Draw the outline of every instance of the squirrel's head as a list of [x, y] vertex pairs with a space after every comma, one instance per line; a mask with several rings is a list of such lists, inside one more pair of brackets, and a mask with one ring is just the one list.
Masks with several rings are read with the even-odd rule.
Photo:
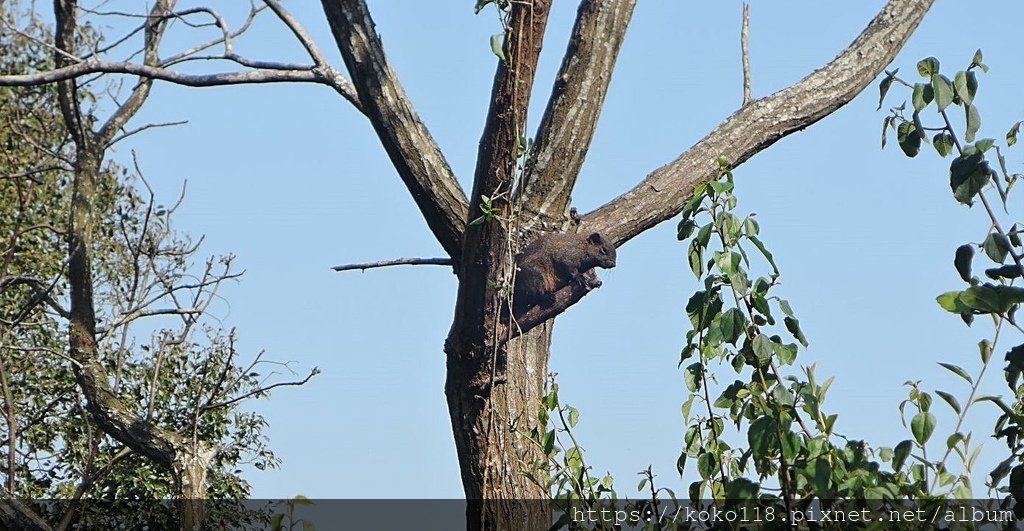
[[588, 237], [587, 241], [594, 249], [592, 255], [596, 266], [604, 268], [613, 268], [616, 264], [616, 249], [611, 243], [606, 241], [599, 233], [595, 232]]

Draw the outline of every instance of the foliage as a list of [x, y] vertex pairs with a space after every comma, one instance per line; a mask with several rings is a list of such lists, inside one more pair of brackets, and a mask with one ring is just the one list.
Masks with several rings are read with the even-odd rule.
[[[158, 504], [110, 505], [101, 502], [173, 498], [171, 474], [102, 432], [88, 414], [68, 356], [66, 252], [64, 241], [73, 179], [74, 154], [59, 116], [56, 87], [0, 88], [0, 327], [0, 399], [3, 403], [0, 458], [4, 489], [21, 499], [60, 499], [66, 502], [35, 507], [56, 521], [71, 510], [76, 522], [87, 527], [108, 527], [112, 518], [119, 518], [117, 527], [135, 528], [143, 524], [153, 525], [168, 516]], [[100, 351], [113, 388], [133, 413], [149, 422], [218, 446], [209, 474], [211, 498], [245, 499], [251, 490], [240, 474], [243, 464], [262, 469], [279, 464], [262, 433], [267, 424], [261, 415], [240, 409], [241, 398], [264, 395], [265, 376], [256, 370], [260, 359], [248, 367], [239, 365], [234, 333], [206, 314], [222, 283], [237, 278], [230, 256], [209, 259], [197, 267], [193, 262], [200, 245], [173, 229], [172, 216], [178, 205], [159, 205], [140, 174], [108, 161], [97, 184], [98, 195], [91, 212], [97, 221], [92, 264]], [[22, 31], [0, 33], [0, 71], [37, 71], [52, 67], [45, 28], [34, 23]], [[207, 522], [237, 525], [260, 517], [260, 512], [222, 503]], [[111, 506], [125, 509], [121, 516], [110, 514]]]
[[[541, 419], [550, 429], [530, 434], [549, 458], [535, 467], [535, 476], [547, 478], [561, 526], [573, 529], [612, 529], [625, 523], [643, 529], [684, 529], [693, 523], [677, 517], [691, 510], [740, 516], [711, 527], [725, 529], [749, 528], [752, 522], [762, 529], [785, 529], [798, 518], [809, 519], [833, 511], [864, 516], [859, 522], [819, 523], [824, 528], [874, 528], [881, 517], [921, 510], [940, 516], [952, 530], [974, 525], [958, 521], [955, 502], [973, 499], [970, 476], [981, 450], [961, 428], [971, 404], [992, 400], [1008, 411], [1000, 420], [996, 435], [1016, 443], [1021, 409], [1012, 409], [997, 398], [975, 396], [995, 341], [980, 343], [983, 366], [976, 378], [953, 364], [940, 364], [972, 385], [966, 408], [951, 392], [935, 391], [958, 415], [957, 427], [945, 439], [944, 453], [938, 461], [928, 457], [928, 443], [937, 439], [932, 395], [920, 388], [920, 382], [907, 382], [910, 392], [899, 408], [911, 436], [893, 448], [873, 446], [837, 432], [837, 416], [823, 408], [832, 378], [819, 381], [812, 365], [795, 370], [800, 348], [809, 344], [790, 303], [774, 294], [781, 274], [773, 256], [760, 238], [760, 226], [753, 215], [737, 217], [733, 178], [726, 161], [720, 161], [723, 178], [698, 186], [678, 225], [678, 239], [688, 242], [688, 264], [703, 286], [689, 299], [686, 308], [691, 327], [679, 363], [689, 395], [681, 408], [687, 428], [677, 466], [681, 478], [689, 466], [700, 478], [689, 485], [686, 499], [679, 499], [672, 489], [655, 487], [653, 472], [646, 470], [637, 489], [646, 500], [620, 500], [611, 477], [593, 478], [571, 431], [580, 419], [578, 410], [558, 404], [557, 387], [552, 380]], [[1014, 455], [991, 476], [996, 482], [1011, 473], [1010, 461], [1020, 459], [1019, 446], [1010, 446]], [[752, 256], [759, 256], [770, 272], [752, 280]], [[915, 518], [903, 522], [905, 528], [932, 529], [935, 523]], [[582, 523], [569, 515], [582, 512], [600, 517]], [[948, 462], [955, 455], [962, 465], [955, 473]], [[997, 520], [1007, 513], [990, 511], [985, 516]], [[963, 269], [964, 251], [958, 251], [958, 269]], [[566, 433], [571, 444], [563, 444], [560, 435]], [[972, 315], [987, 311], [971, 306]], [[1016, 488], [1011, 476], [1009, 493]]]
[[[1019, 342], [1024, 331], [1014, 319], [1024, 299], [1024, 289], [1016, 284], [1024, 271], [1020, 223], [1009, 224], [1000, 217], [997, 206], [1001, 205], [1004, 214], [1009, 215], [1008, 195], [1022, 174], [1009, 173], [1002, 150], [992, 138], [977, 138], [982, 121], [976, 102], [979, 86], [978, 71], [988, 72], [979, 49], [965, 70], [957, 71], [951, 79], [941, 73], [939, 60], [931, 56], [917, 63], [917, 73], [926, 80], [912, 85], [897, 76], [897, 71], [888, 72], [879, 87], [882, 101], [895, 82], [912, 90], [913, 113], [909, 119], [905, 116], [906, 104], [893, 108], [883, 122], [883, 148], [889, 129], [896, 129], [900, 147], [907, 156], [917, 156], [922, 142], [930, 143], [941, 157], [952, 156], [949, 173], [950, 188], [955, 201], [970, 207], [980, 202], [989, 218], [981, 241], [962, 244], [955, 250], [953, 266], [967, 287], [938, 295], [937, 302], [942, 308], [958, 316], [970, 327], [978, 316], [986, 316], [993, 326], [991, 336], [978, 342], [980, 368], [974, 377], [960, 366], [948, 363], [939, 364], [965, 381], [971, 392], [963, 404], [948, 392], [936, 391], [958, 417], [956, 431], [947, 439], [945, 456], [933, 467], [938, 484], [960, 484], [953, 494], [963, 498], [971, 496], [969, 477], [952, 478], [942, 467], [952, 451], [965, 463], [968, 474], [981, 448], [970, 448], [971, 433], [963, 434], [960, 429], [969, 408], [980, 402], [993, 402], [1002, 412], [996, 422], [992, 436], [1005, 441], [1010, 454], [989, 475], [987, 485], [1016, 502], [1017, 518], [1024, 517], [1024, 444], [1020, 439], [1024, 422], [1024, 384], [1020, 377], [1024, 362], [1024, 345], [1011, 346], [1004, 356], [1004, 377], [1013, 399], [1009, 404], [999, 397], [978, 394], [978, 389], [1002, 335], [1013, 334]], [[912, 421], [920, 458], [927, 466], [923, 444], [934, 423], [931, 417], [921, 420], [931, 399], [914, 385], [912, 398], [920, 411]], [[1015, 145], [1021, 122], [1011, 125], [1005, 136], [1006, 148]], [[933, 109], [941, 123], [934, 127], [925, 127], [922, 112]], [[975, 275], [975, 257], [988, 262], [983, 279]], [[960, 127], [954, 127], [951, 115], [955, 106], [961, 109], [963, 117]]]

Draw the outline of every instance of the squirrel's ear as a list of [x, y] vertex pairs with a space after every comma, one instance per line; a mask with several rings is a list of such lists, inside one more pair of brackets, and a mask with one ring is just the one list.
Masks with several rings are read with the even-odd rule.
[[588, 237], [588, 241], [593, 244], [598, 245], [602, 245], [604, 242], [603, 238], [600, 233], [594, 232]]

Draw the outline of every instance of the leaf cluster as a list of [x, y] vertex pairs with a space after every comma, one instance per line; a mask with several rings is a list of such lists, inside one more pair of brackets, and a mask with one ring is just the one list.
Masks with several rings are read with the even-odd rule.
[[[970, 475], [980, 452], [980, 446], [971, 446], [971, 433], [960, 430], [969, 409], [977, 403], [992, 402], [1002, 411], [994, 427], [994, 437], [1005, 441], [1010, 453], [988, 476], [987, 485], [1021, 507], [1024, 496], [1024, 446], [1021, 442], [1024, 383], [1019, 379], [1024, 363], [1024, 345], [1012, 346], [1004, 356], [1004, 377], [1013, 399], [1009, 404], [1000, 397], [979, 394], [981, 381], [989, 366], [1003, 330], [1008, 329], [1020, 336], [1024, 331], [1017, 323], [1016, 315], [1024, 298], [1024, 290], [1018, 284], [1024, 270], [1020, 222], [1008, 223], [999, 216], [998, 206], [1009, 215], [1008, 195], [1022, 174], [1009, 172], [1002, 150], [992, 138], [977, 139], [982, 123], [977, 97], [979, 86], [978, 71], [988, 72], [979, 49], [965, 70], [958, 71], [951, 80], [940, 72], [940, 61], [931, 56], [917, 63], [917, 73], [928, 81], [911, 85], [897, 77], [897, 71], [887, 72], [880, 85], [881, 104], [890, 88], [897, 83], [911, 89], [912, 117], [908, 120], [904, 114], [906, 104], [893, 108], [883, 122], [883, 148], [887, 130], [895, 127], [900, 148], [909, 158], [919, 154], [921, 142], [931, 142], [939, 156], [953, 156], [949, 169], [949, 181], [953, 199], [969, 208], [980, 201], [989, 220], [981, 241], [961, 244], [954, 252], [953, 267], [967, 287], [938, 295], [937, 302], [942, 308], [959, 316], [967, 326], [973, 325], [978, 315], [993, 323], [992, 336], [978, 342], [980, 366], [975, 377], [958, 364], [946, 363], [939, 364], [963, 381], [969, 389], [968, 399], [963, 404], [952, 392], [936, 391], [957, 417], [957, 425], [945, 442], [945, 452], [940, 460], [928, 460], [925, 444], [932, 438], [937, 421], [930, 409], [931, 395], [921, 389], [918, 382], [907, 382], [911, 393], [900, 409], [913, 434], [913, 440], [907, 440], [897, 447], [897, 458], [908, 455], [913, 446], [919, 461], [912, 469], [916, 478], [924, 479], [931, 472], [933, 486], [952, 487], [952, 495], [962, 499], [971, 497]], [[949, 455], [956, 455], [964, 465], [964, 473], [956, 477], [945, 468]], [[1021, 122], [1015, 122], [1005, 134], [1006, 149], [1015, 145]], [[955, 128], [949, 114], [951, 107], [961, 107], [964, 117], [962, 128]], [[925, 127], [922, 112], [933, 108], [940, 122], [936, 127]], [[982, 277], [974, 272], [977, 259], [986, 261]], [[989, 197], [994, 193], [999, 203]]]

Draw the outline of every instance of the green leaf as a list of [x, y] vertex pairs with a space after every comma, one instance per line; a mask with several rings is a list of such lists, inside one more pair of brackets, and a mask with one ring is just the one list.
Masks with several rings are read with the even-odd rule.
[[911, 421], [911, 431], [918, 444], [924, 445], [930, 438], [933, 433], [937, 423], [935, 415], [929, 412], [922, 412], [914, 416]]
[[988, 235], [982, 245], [982, 247], [988, 257], [995, 263], [1002, 264], [1005, 260], [1011, 248], [1008, 237], [1003, 233], [995, 232]]
[[953, 102], [954, 95], [953, 84], [948, 78], [942, 75], [937, 74], [932, 76], [931, 82], [934, 92], [935, 101], [938, 107], [939, 111], [943, 110]]
[[708, 183], [708, 184], [717, 195], [721, 195], [725, 193], [732, 192], [734, 189], [734, 183], [728, 181], [724, 182], [720, 181], [712, 181]]
[[726, 499], [731, 500], [750, 500], [755, 499], [759, 491], [759, 485], [751, 480], [742, 477], [730, 480], [726, 488]]
[[797, 355], [797, 347], [795, 343], [784, 345], [773, 342], [773, 349], [781, 364], [786, 365], [791, 365], [795, 362]]
[[976, 133], [980, 130], [981, 124], [981, 118], [976, 106], [970, 104], [966, 106], [966, 126], [965, 141], [972, 144], [975, 140]]
[[953, 137], [947, 133], [938, 133], [933, 138], [932, 142], [935, 149], [941, 157], [945, 157], [951, 153], [955, 145]]
[[701, 388], [701, 384], [704, 371], [704, 366], [698, 362], [690, 365], [684, 370], [684, 381], [687, 389], [691, 392], [698, 392]]
[[555, 434], [554, 430], [550, 430], [544, 434], [541, 443], [546, 455], [551, 456], [555, 455]]
[[958, 291], [951, 291], [939, 295], [936, 299], [939, 305], [944, 309], [949, 312], [957, 314], [963, 314], [971, 311], [971, 308], [962, 302], [960, 298], [962, 292]]
[[745, 332], [748, 322], [744, 314], [738, 308], [731, 308], [721, 314], [719, 326], [724, 337], [724, 341], [733, 345], [737, 345], [737, 341]]
[[894, 81], [895, 77], [896, 71], [890, 72], [886, 71], [886, 77], [881, 81], [879, 85], [880, 93], [879, 103], [878, 107], [876, 111], [881, 109], [886, 95]]
[[693, 356], [693, 355], [697, 350], [697, 346], [691, 343], [686, 346], [681, 352], [679, 364], [681, 364], [688, 359]]
[[986, 152], [994, 146], [996, 140], [989, 138], [978, 140], [975, 144], [976, 148], [983, 153]]
[[575, 408], [570, 406], [566, 406], [567, 412], [568, 410], [567, 421], [570, 428], [574, 428], [577, 426], [579, 419], [579, 411]]
[[755, 219], [753, 218], [753, 214], [752, 214], [743, 220], [743, 228], [744, 234], [748, 237], [757, 236], [759, 232], [759, 226]]
[[992, 344], [986, 339], [982, 339], [978, 344], [980, 356], [983, 364], [987, 364], [991, 357], [993, 349]]
[[920, 75], [925, 78], [929, 78], [938, 73], [939, 72], [940, 64], [938, 60], [934, 57], [929, 57], [923, 60], [922, 60], [917, 63], [917, 70]]
[[961, 413], [962, 409], [959, 402], [956, 397], [946, 392], [939, 390], [934, 391], [953, 409], [955, 413], [959, 415]]
[[979, 65], [983, 64], [983, 54], [981, 49], [979, 48], [975, 53], [972, 59], [972, 64]]
[[704, 197], [703, 191], [706, 190], [706, 183], [701, 183], [695, 187], [694, 194], [681, 213], [682, 219], [691, 219], [700, 207]]
[[755, 460], [771, 459], [773, 451], [777, 446], [778, 441], [776, 432], [778, 427], [776, 422], [770, 417], [760, 417], [751, 423], [747, 431], [748, 444]]
[[968, 146], [960, 156], [952, 160], [950, 167], [950, 185], [955, 198], [962, 204], [972, 205], [974, 196], [978, 194], [989, 181], [992, 172], [984, 158], [984, 155], [973, 146]]
[[966, 381], [973, 386], [973, 380], [967, 372], [962, 368], [956, 365], [948, 363], [943, 362], [939, 362], [939, 365], [945, 368], [960, 377]]
[[925, 109], [934, 99], [934, 93], [933, 88], [930, 84], [916, 83], [913, 89], [912, 96], [912, 104], [916, 114]]
[[558, 391], [557, 387], [552, 387], [551, 391], [542, 399], [542, 405], [548, 410], [555, 410], [558, 406]]
[[832, 468], [826, 459], [817, 459], [809, 461], [804, 471], [812, 487], [815, 494], [825, 499], [830, 499]]
[[974, 252], [974, 246], [970, 244], [965, 244], [958, 247], [955, 252], [954, 265], [962, 280], [969, 283], [971, 282], [971, 269]]
[[1019, 132], [1022, 122], [1017, 122], [1007, 131], [1006, 137], [1007, 147], [1010, 147], [1016, 144], [1017, 140], [1017, 136]]
[[697, 224], [691, 219], [685, 219], [680, 221], [677, 227], [677, 239], [681, 241], [685, 240], [691, 236], [693, 232], [697, 227]]
[[704, 272], [704, 266], [703, 255], [704, 247], [702, 247], [696, 239], [690, 242], [688, 253], [688, 260], [691, 270], [698, 279], [702, 277]]
[[781, 385], [776, 385], [772, 390], [772, 397], [776, 404], [788, 407], [793, 407], [795, 404], [795, 397], [792, 392]]
[[992, 287], [996, 292], [999, 300], [1000, 312], [1007, 312], [1011, 310], [1013, 306], [1024, 302], [1024, 288], [1016, 286], [1002, 285], [997, 285]]
[[713, 228], [711, 224], [706, 224], [700, 228], [696, 239], [699, 244], [702, 248], [707, 248], [711, 237]]
[[684, 439], [685, 449], [689, 450], [699, 441], [698, 437], [700, 433], [700, 427], [695, 424], [690, 426], [689, 426], [684, 434]]
[[902, 122], [897, 129], [897, 139], [901, 148], [906, 155], [911, 158], [915, 157], [920, 151], [921, 141], [921, 137], [916, 128], [911, 122]]
[[908, 458], [912, 449], [912, 440], [903, 440], [895, 446], [893, 453], [892, 470], [896, 472], [900, 471]]
[[966, 74], [966, 83], [967, 91], [971, 100], [972, 105], [973, 101], [976, 96], [979, 86], [977, 75], [973, 70], [969, 70]]
[[759, 334], [752, 340], [752, 348], [759, 367], [766, 367], [770, 362], [774, 353], [771, 340], [763, 334]]
[[682, 452], [676, 462], [677, 471], [682, 479], [684, 473], [686, 460], [687, 457], [685, 452]]
[[932, 399], [930, 394], [925, 392], [920, 392], [918, 395], [918, 403], [922, 411], [926, 412], [929, 411], [932, 403]]
[[785, 458], [791, 462], [795, 462], [803, 448], [802, 440], [799, 435], [791, 431], [787, 431], [782, 433], [782, 451]]
[[956, 94], [964, 104], [969, 105], [973, 103], [973, 95], [968, 88], [967, 72], [963, 71], [959, 71], [955, 75], [953, 83], [953, 87]]
[[579, 447], [575, 446], [568, 449], [565, 454], [564, 459], [566, 466], [573, 470], [579, 470], [583, 465], [583, 458]]
[[708, 479], [715, 475], [718, 468], [716, 455], [706, 452], [702, 452], [697, 459], [697, 466], [698, 472], [702, 479]]
[[999, 295], [994, 286], [988, 285], [983, 285], [979, 286], [973, 286], [960, 293], [960, 301], [964, 304], [972, 309], [982, 313], [1000, 313], [1004, 310], [999, 299]]
[[495, 34], [490, 37], [490, 46], [492, 51], [503, 63], [507, 64], [507, 59], [504, 52], [503, 46], [504, 34]]
[[690, 414], [694, 400], [696, 396], [695, 394], [691, 394], [684, 402], [681, 407], [681, 412], [683, 416], [685, 421], [689, 422], [690, 418]]
[[788, 331], [806, 348], [809, 346], [807, 340], [799, 326], [799, 320], [793, 317], [788, 316], [784, 318], [784, 323]]
[[779, 270], [773, 258], [772, 253], [768, 251], [761, 241], [756, 236], [749, 236], [748, 238], [763, 255], [771, 266], [773, 270], [773, 276], [777, 278], [780, 274]]
[[762, 293], [755, 293], [751, 295], [751, 301], [755, 311], [756, 311], [765, 317], [768, 324], [774, 324], [774, 319], [771, 313], [771, 309], [768, 301]]

